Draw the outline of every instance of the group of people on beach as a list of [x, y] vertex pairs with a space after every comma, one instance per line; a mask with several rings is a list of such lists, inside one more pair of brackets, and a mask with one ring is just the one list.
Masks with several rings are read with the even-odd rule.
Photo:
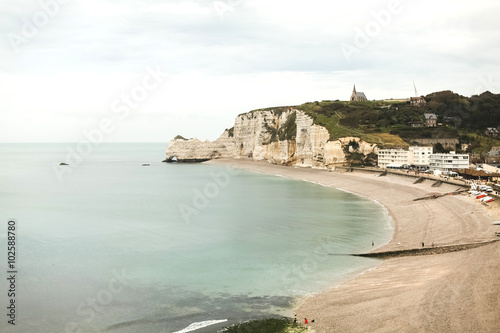
[[[298, 324], [297, 323], [297, 318], [296, 316], [298, 315], [295, 315], [294, 321], [294, 325]], [[304, 318], [304, 322], [305, 324], [309, 324], [309, 322], [307, 318]], [[315, 322], [314, 318], [312, 321], [311, 319], [311, 323], [314, 323]]]

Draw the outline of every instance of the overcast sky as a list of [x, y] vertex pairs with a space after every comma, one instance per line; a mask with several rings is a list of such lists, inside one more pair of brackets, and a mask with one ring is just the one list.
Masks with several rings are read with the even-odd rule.
[[487, 90], [500, 94], [500, 2], [496, 0], [460, 1], [419, 1], [245, 0], [114, 0], [2, 0], [0, 26], [0, 142], [79, 142], [99, 130], [103, 133], [104, 142], [167, 142], [176, 134], [203, 139], [216, 139], [225, 128], [232, 127], [237, 114], [264, 107], [299, 104], [319, 100], [348, 100], [353, 84], [370, 99], [410, 97], [414, 95], [413, 80], [420, 95], [442, 90], [450, 90], [468, 96]]

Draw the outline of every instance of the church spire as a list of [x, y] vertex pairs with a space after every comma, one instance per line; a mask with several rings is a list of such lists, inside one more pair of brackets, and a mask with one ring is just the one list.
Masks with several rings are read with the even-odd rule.
[[356, 88], [354, 83], [352, 95], [351, 96], [350, 101], [367, 101], [366, 95], [362, 92], [358, 92], [357, 93]]

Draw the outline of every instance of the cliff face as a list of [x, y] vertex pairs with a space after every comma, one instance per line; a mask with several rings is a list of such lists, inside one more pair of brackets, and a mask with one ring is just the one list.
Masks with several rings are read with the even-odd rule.
[[343, 138], [330, 142], [328, 130], [322, 126], [313, 124], [313, 119], [300, 110], [289, 108], [285, 110], [254, 111], [240, 115], [236, 118], [234, 127], [231, 134], [227, 129], [217, 140], [212, 142], [195, 139], [176, 139], [169, 142], [166, 161], [191, 162], [219, 158], [248, 158], [256, 160], [267, 160], [272, 163], [318, 168], [325, 168], [346, 163], [346, 151], [355, 152], [366, 155], [375, 151], [377, 147], [354, 137]]

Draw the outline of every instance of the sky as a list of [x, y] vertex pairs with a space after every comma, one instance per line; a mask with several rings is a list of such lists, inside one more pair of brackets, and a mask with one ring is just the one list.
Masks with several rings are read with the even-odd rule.
[[255, 109], [325, 100], [349, 100], [353, 84], [370, 99], [407, 98], [415, 95], [413, 81], [420, 96], [446, 89], [467, 96], [487, 91], [500, 94], [500, 22], [498, 18], [500, 2], [496, 0], [461, 1], [362, 0], [352, 1], [312, 0], [302, 1], [286, 0], [114, 0], [1, 0], [0, 8], [0, 142], [78, 142], [84, 140], [99, 142], [167, 142], [177, 135], [213, 140], [233, 125], [236, 115]]

